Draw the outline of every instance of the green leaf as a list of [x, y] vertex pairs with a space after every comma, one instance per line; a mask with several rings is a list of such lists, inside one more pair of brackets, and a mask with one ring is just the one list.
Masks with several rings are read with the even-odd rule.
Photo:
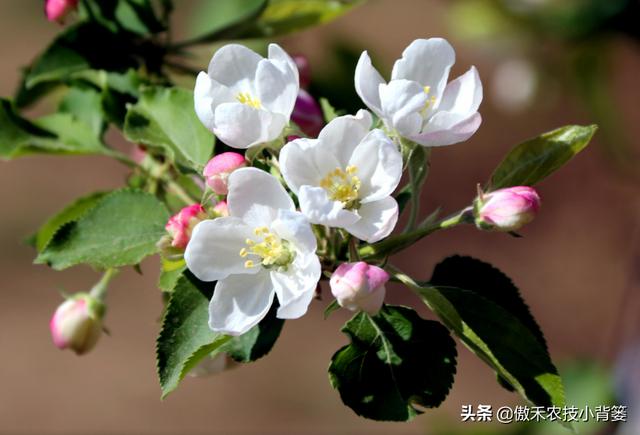
[[95, 137], [101, 137], [104, 131], [106, 126], [102, 103], [102, 94], [94, 89], [87, 87], [72, 87], [66, 94], [60, 104], [58, 110], [62, 113], [68, 113], [75, 116], [77, 120], [81, 121], [89, 127]]
[[104, 70], [116, 73], [123, 73], [131, 69], [136, 70], [142, 66], [150, 72], [159, 72], [165, 52], [164, 48], [128, 35], [105, 28], [89, 22], [81, 22], [65, 29], [35, 61], [27, 73], [25, 79], [25, 88], [30, 89], [45, 82], [64, 83], [74, 74], [86, 70]]
[[162, 328], [157, 340], [156, 349], [157, 367], [163, 398], [173, 391], [188, 372], [200, 361], [228, 341], [231, 337], [213, 332], [208, 325], [209, 312], [208, 307], [215, 283], [204, 283], [198, 280], [190, 274], [186, 274], [179, 279], [169, 301], [162, 324]]
[[198, 171], [202, 169], [212, 155], [214, 142], [214, 135], [205, 128], [195, 114], [192, 91], [179, 88], [170, 88], [152, 87], [143, 90], [139, 101], [135, 106], [130, 106], [125, 120], [124, 133], [128, 140], [151, 146], [163, 148], [171, 159], [189, 166]]
[[79, 198], [47, 221], [37, 232], [34, 236], [36, 250], [40, 252], [46, 247], [53, 237], [56, 232], [64, 225], [77, 220], [80, 218], [97, 204], [99, 200], [103, 198], [105, 194], [104, 192], [98, 192]]
[[[175, 48], [180, 48], [192, 45], [232, 39], [271, 38], [329, 22], [343, 15], [355, 6], [364, 2], [364, 0], [248, 0], [243, 1], [218, 0], [208, 2], [206, 9], [221, 10], [220, 15], [209, 23], [206, 31], [190, 40], [178, 43]], [[206, 12], [201, 12], [202, 16], [207, 16]], [[200, 24], [196, 27], [205, 27]]]
[[166, 207], [153, 196], [144, 192], [131, 190], [120, 190], [107, 195], [77, 221], [69, 223], [58, 230], [51, 241], [34, 261], [39, 264], [48, 264], [58, 271], [82, 263], [101, 269], [111, 268], [137, 264], [145, 257], [157, 252], [156, 242], [165, 234], [164, 227], [169, 217]]
[[278, 305], [275, 302], [271, 307], [265, 318], [261, 320], [259, 324], [240, 336], [234, 337], [219, 349], [225, 352], [236, 361], [246, 363], [255, 361], [264, 356], [270, 351], [277, 340], [285, 321], [276, 317]]
[[186, 269], [186, 263], [184, 259], [173, 261], [162, 258], [162, 264], [160, 276], [158, 282], [158, 288], [164, 292], [172, 292], [176, 286], [178, 281]]
[[489, 186], [491, 190], [520, 185], [532, 186], [545, 178], [558, 169], [586, 147], [597, 130], [597, 125], [583, 126], [566, 126], [531, 139], [513, 148], [494, 171]]
[[266, 8], [255, 23], [255, 28], [248, 31], [241, 36], [245, 38], [273, 37], [297, 31], [329, 22], [339, 17], [358, 5], [364, 2], [363, 0], [308, 0], [304, 1], [294, 0], [270, 0]]
[[15, 110], [9, 100], [0, 99], [0, 159], [10, 159], [22, 156], [39, 153], [58, 154], [109, 154], [110, 152], [96, 135], [90, 126], [71, 113], [55, 113], [38, 119], [32, 122], [20, 116]]
[[446, 398], [454, 379], [457, 354], [455, 344], [446, 328], [436, 321], [424, 320], [409, 308], [394, 306], [384, 306], [378, 315], [373, 316], [360, 312], [344, 325], [342, 330], [350, 339], [352, 343], [337, 351], [333, 356], [329, 369], [331, 385], [338, 390], [344, 403], [363, 417], [378, 420], [407, 421], [421, 412], [416, 406], [427, 407], [436, 407]]
[[216, 40], [221, 33], [230, 31], [238, 26], [247, 26], [255, 17], [259, 15], [266, 4], [268, 0], [210, 0], [205, 2], [201, 2], [197, 7], [193, 9], [189, 30], [191, 36], [198, 39], [202, 39], [203, 42]]
[[137, 67], [137, 61], [126, 54], [132, 43], [101, 27], [83, 23], [79, 23], [64, 30], [51, 44], [34, 63], [26, 76], [25, 85], [27, 89], [31, 88], [41, 83], [63, 81], [72, 73], [87, 69], [123, 70]]
[[542, 332], [513, 284], [503, 273], [486, 263], [467, 257], [451, 257], [436, 266], [432, 280], [424, 285], [419, 285], [405, 275], [397, 275], [399, 280], [415, 290], [425, 302], [463, 342], [473, 352], [497, 372], [498, 376], [534, 404], [541, 406], [564, 406], [565, 400], [562, 382], [548, 352]]
[[335, 298], [325, 309], [323, 313], [323, 316], [325, 320], [335, 311], [339, 310], [341, 308], [339, 304]]
[[110, 121], [114, 123], [121, 129], [123, 128], [128, 104], [132, 104], [136, 102], [139, 96], [139, 88], [144, 84], [149, 84], [135, 70], [129, 70], [123, 73], [116, 73], [103, 70], [84, 70], [71, 75], [72, 85], [78, 82], [91, 85], [101, 92], [101, 103], [104, 116]]
[[327, 123], [339, 116], [338, 112], [336, 110], [326, 98], [322, 97], [319, 100], [325, 122]]

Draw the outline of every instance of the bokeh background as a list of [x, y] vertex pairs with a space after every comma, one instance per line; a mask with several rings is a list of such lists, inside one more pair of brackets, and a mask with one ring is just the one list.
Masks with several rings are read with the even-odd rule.
[[[522, 231], [523, 238], [479, 232], [470, 227], [453, 229], [427, 238], [393, 261], [416, 277], [426, 278], [435, 263], [454, 252], [475, 256], [495, 264], [514, 279], [546, 335], [551, 353], [565, 374], [576, 360], [587, 361], [606, 377], [618, 364], [620, 353], [639, 339], [640, 281], [640, 169], [638, 163], [640, 128], [640, 46], [626, 20], [637, 23], [637, 2], [621, 17], [594, 23], [588, 15], [547, 25], [538, 11], [547, 3], [570, 5], [599, 2], [578, 1], [371, 0], [335, 22], [280, 39], [286, 50], [308, 56], [312, 67], [314, 93], [328, 96], [336, 106], [352, 109], [359, 107], [352, 85], [356, 57], [363, 48], [369, 50], [380, 69], [387, 72], [407, 44], [416, 38], [444, 36], [453, 43], [458, 54], [453, 76], [463, 73], [471, 64], [478, 66], [485, 88], [482, 128], [469, 142], [435, 150], [423, 202], [424, 214], [441, 205], [445, 213], [459, 209], [473, 199], [476, 183], [485, 181], [496, 164], [515, 143], [567, 123], [602, 124], [591, 147], [539, 186], [544, 205], [538, 218]], [[127, 170], [116, 162], [96, 157], [29, 157], [0, 165], [0, 434], [197, 434], [201, 433], [324, 434], [432, 434], [477, 432], [496, 433], [512, 428], [459, 422], [462, 404], [516, 405], [520, 400], [497, 385], [493, 373], [463, 346], [459, 346], [458, 376], [445, 404], [406, 424], [378, 423], [356, 417], [330, 386], [325, 372], [332, 353], [347, 341], [338, 330], [349, 314], [341, 310], [323, 321], [322, 312], [329, 298], [315, 303], [307, 317], [286, 323], [279, 342], [267, 358], [215, 377], [185, 380], [179, 389], [162, 402], [155, 370], [155, 341], [163, 302], [155, 285], [158, 272], [157, 258], [142, 263], [143, 276], [130, 269], [117, 278], [110, 290], [106, 322], [112, 336], [103, 338], [95, 350], [82, 358], [56, 349], [49, 339], [48, 320], [61, 299], [60, 292], [88, 290], [98, 275], [84, 266], [58, 273], [32, 263], [35, 252], [22, 241], [61, 206], [88, 192], [119, 187]], [[0, 95], [12, 95], [19, 82], [19, 73], [60, 29], [44, 19], [41, 1], [0, 1]], [[184, 34], [206, 22], [207, 1], [176, 0], [178, 25]], [[391, 286], [387, 292], [391, 302], [419, 305], [406, 288]], [[640, 361], [632, 359], [621, 372], [627, 387], [640, 369]], [[204, 69], [213, 48], [206, 47], [198, 64]], [[610, 6], [627, 2], [599, 1]], [[610, 433], [616, 428], [603, 428], [601, 433]]]

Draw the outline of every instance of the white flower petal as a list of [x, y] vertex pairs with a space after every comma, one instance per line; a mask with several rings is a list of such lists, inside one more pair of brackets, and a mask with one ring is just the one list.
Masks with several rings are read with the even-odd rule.
[[294, 60], [277, 44], [271, 42], [268, 47], [268, 59], [278, 61], [279, 63], [286, 64], [286, 68], [282, 67], [281, 69], [289, 73], [293, 74], [294, 80], [299, 85], [299, 72]]
[[279, 237], [289, 242], [298, 251], [305, 253], [315, 253], [317, 246], [316, 238], [312, 230], [309, 222], [302, 213], [286, 210], [279, 210], [276, 220], [272, 223], [271, 228]]
[[398, 206], [394, 198], [388, 196], [378, 201], [370, 202], [362, 205], [358, 210], [361, 219], [345, 228], [348, 232], [360, 239], [369, 243], [373, 243], [382, 239], [389, 235], [395, 227], [398, 217]]
[[361, 182], [359, 197], [362, 203], [376, 201], [388, 196], [393, 192], [399, 183], [402, 175], [402, 156], [397, 147], [381, 130], [375, 129], [370, 132], [356, 148], [348, 164], [357, 167], [357, 175]]
[[208, 73], [211, 78], [222, 84], [232, 88], [249, 92], [253, 89], [251, 84], [254, 80], [258, 64], [262, 57], [245, 46], [237, 44], [228, 44], [217, 50], [211, 60], [209, 66]]
[[331, 201], [326, 192], [322, 187], [314, 187], [305, 185], [300, 188], [299, 195], [299, 200], [301, 212], [308, 218], [311, 223], [320, 224], [336, 227], [345, 227], [354, 223], [359, 219], [358, 215], [348, 210], [345, 210], [342, 203], [338, 201]]
[[476, 112], [470, 116], [447, 112], [438, 112], [431, 117], [425, 127], [422, 133], [410, 138], [421, 145], [430, 147], [451, 145], [457, 143], [465, 141], [471, 137], [477, 130], [481, 124], [482, 119], [480, 113]]
[[188, 268], [197, 278], [203, 281], [214, 281], [223, 279], [232, 274], [256, 274], [259, 268], [244, 268], [244, 260], [239, 254], [240, 250], [246, 247], [245, 240], [253, 235], [252, 228], [246, 225], [241, 219], [232, 217], [223, 217], [212, 220], [206, 220], [199, 223], [194, 229], [190, 240], [187, 246], [184, 257]]
[[313, 298], [318, 283], [321, 276], [321, 266], [318, 258], [314, 253], [306, 254], [298, 252], [295, 259], [286, 272], [281, 272], [275, 271], [271, 272], [272, 283], [279, 301], [280, 306], [277, 312], [277, 318], [289, 319], [298, 318], [306, 313], [309, 305]]
[[330, 154], [335, 156], [342, 170], [348, 163], [349, 159], [355, 148], [368, 133], [372, 123], [372, 118], [370, 113], [365, 110], [359, 110], [355, 116], [349, 115], [340, 116], [331, 121], [323, 128], [318, 137], [324, 155]]
[[212, 81], [208, 75], [204, 72], [200, 72], [197, 77], [194, 92], [194, 106], [196, 114], [205, 127], [211, 131], [214, 129], [214, 122], [213, 99], [211, 96], [212, 86]]
[[367, 51], [364, 51], [360, 57], [355, 70], [355, 88], [357, 93], [365, 104], [370, 109], [379, 116], [382, 117], [382, 109], [379, 92], [379, 85], [386, 83], [377, 70], [373, 66]]
[[449, 83], [446, 87], [440, 104], [437, 110], [469, 115], [477, 112], [483, 97], [483, 89], [477, 69], [472, 66], [468, 71]]
[[248, 105], [237, 102], [224, 103], [216, 107], [215, 112], [215, 125], [214, 132], [218, 138], [231, 147], [245, 149], [251, 146], [258, 144], [272, 141], [278, 137], [287, 123], [287, 119], [283, 115], [253, 108]]
[[214, 293], [209, 305], [209, 327], [214, 331], [235, 336], [241, 335], [260, 322], [267, 314], [271, 306], [275, 294], [269, 273], [264, 270], [254, 275], [233, 275], [217, 283]]
[[280, 65], [287, 68], [287, 71], [282, 71], [274, 61], [263, 59], [258, 64], [256, 75], [256, 87], [258, 99], [263, 106], [269, 111], [281, 114], [288, 120], [290, 117], [294, 107], [299, 89], [299, 85], [295, 75], [292, 72], [288, 71], [288, 64]]
[[289, 187], [294, 193], [298, 194], [300, 187], [304, 185], [317, 186], [326, 175], [340, 166], [340, 162], [332, 155], [326, 152], [320, 142], [316, 139], [311, 139], [301, 138], [288, 143], [282, 148], [279, 158], [279, 162], [283, 177]]
[[385, 118], [391, 122], [391, 127], [397, 130], [403, 136], [407, 136], [413, 134], [417, 134], [420, 130], [422, 119], [419, 112], [427, 106], [428, 98], [422, 86], [418, 82], [402, 79], [390, 81], [389, 84], [382, 84], [379, 89], [382, 108]]
[[392, 80], [401, 79], [406, 79], [415, 81], [419, 83], [423, 86], [430, 86], [431, 94], [439, 101], [446, 85], [449, 73], [452, 66], [455, 62], [455, 52], [453, 48], [445, 39], [439, 38], [431, 38], [429, 39], [418, 39], [412, 42], [404, 51], [401, 59], [397, 60], [394, 65], [391, 76]]
[[234, 102], [235, 98], [231, 91], [225, 86], [212, 79], [204, 72], [200, 72], [197, 77], [196, 84], [194, 90], [194, 104], [196, 113], [206, 128], [213, 132], [215, 128], [215, 123], [214, 108], [219, 105], [228, 102]]
[[228, 181], [229, 191], [227, 199], [230, 215], [245, 219], [246, 215], [255, 213], [258, 205], [275, 211], [281, 209], [295, 211], [294, 203], [280, 182], [273, 176], [262, 170], [251, 167], [237, 169], [231, 174]]

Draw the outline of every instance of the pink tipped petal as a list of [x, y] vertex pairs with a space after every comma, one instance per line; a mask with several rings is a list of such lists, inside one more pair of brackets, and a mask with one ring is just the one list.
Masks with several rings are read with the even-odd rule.
[[384, 285], [389, 281], [390, 275], [383, 269], [379, 267], [371, 265], [367, 271], [367, 279], [371, 288], [375, 289]]
[[465, 141], [471, 137], [480, 127], [482, 120], [480, 113], [476, 113], [466, 118], [461, 117], [460, 115], [447, 112], [438, 112], [430, 119], [422, 133], [409, 138], [422, 145], [431, 147], [451, 145]]
[[515, 231], [533, 220], [539, 210], [541, 202], [538, 194], [533, 188], [526, 186], [518, 186], [509, 188], [501, 189], [485, 195], [481, 198], [478, 212], [476, 218], [476, 224], [482, 229], [501, 231]]
[[45, 13], [49, 21], [53, 21], [57, 22], [61, 24], [64, 22], [64, 18], [68, 15], [68, 13], [77, 8], [78, 0], [45, 0]]
[[89, 294], [79, 294], [73, 298], [67, 300], [60, 305], [52, 317], [50, 323], [50, 332], [55, 346], [60, 349], [71, 349], [79, 355], [81, 355], [91, 350], [97, 342], [102, 332], [102, 324], [101, 320], [104, 309], [102, 303], [94, 299]]
[[330, 281], [331, 290], [339, 305], [353, 311], [357, 311], [361, 310], [373, 315], [379, 311], [382, 305], [385, 294], [385, 285], [390, 276], [383, 270], [376, 266], [370, 265], [362, 261], [354, 263], [344, 263], [338, 266], [332, 275]]
[[440, 104], [437, 110], [469, 115], [476, 113], [482, 101], [483, 95], [483, 89], [477, 69], [473, 65], [467, 72], [449, 83], [446, 87]]
[[201, 204], [195, 204], [183, 208], [180, 212], [170, 218], [165, 227], [166, 231], [172, 236], [172, 247], [183, 249], [188, 245], [194, 227], [201, 221], [206, 218], [206, 213]]
[[217, 216], [221, 217], [225, 217], [229, 216], [229, 212], [227, 202], [223, 200], [223, 201], [218, 202], [214, 208], [213, 207], [213, 211]]
[[209, 187], [218, 195], [226, 195], [228, 192], [228, 178], [231, 173], [237, 169], [246, 166], [246, 162], [245, 157], [241, 154], [233, 152], [226, 152], [212, 158], [207, 164], [204, 169], [203, 174]]

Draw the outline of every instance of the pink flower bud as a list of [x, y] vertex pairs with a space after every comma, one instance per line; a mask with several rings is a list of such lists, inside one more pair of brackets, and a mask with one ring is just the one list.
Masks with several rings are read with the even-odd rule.
[[508, 232], [517, 230], [534, 219], [540, 207], [541, 203], [539, 195], [533, 188], [526, 186], [516, 186], [497, 190], [487, 194], [481, 194], [476, 201], [476, 225], [482, 229]]
[[339, 305], [352, 311], [362, 310], [372, 315], [376, 314], [382, 306], [385, 295], [385, 285], [389, 278], [389, 274], [381, 268], [362, 262], [355, 263], [343, 263], [335, 270], [331, 277], [330, 284], [331, 290]]
[[142, 145], [135, 145], [132, 150], [131, 149], [130, 155], [133, 161], [135, 161], [140, 166], [143, 162], [148, 156], [148, 154], [146, 149], [147, 148]]
[[311, 77], [310, 65], [308, 60], [306, 56], [302, 55], [294, 55], [293, 59], [297, 67], [299, 74], [299, 82], [301, 88], [306, 88], [310, 85]]
[[217, 217], [227, 217], [229, 216], [229, 212], [227, 202], [223, 200], [223, 201], [218, 202], [214, 208], [213, 207], [213, 211]]
[[208, 218], [204, 209], [200, 203], [185, 207], [175, 215], [171, 217], [165, 227], [165, 228], [172, 238], [171, 246], [181, 249], [185, 249], [190, 239], [194, 227], [201, 221]]
[[64, 22], [64, 19], [70, 11], [77, 8], [78, 0], [45, 0], [45, 12], [46, 16], [49, 21], [55, 21], [61, 24]]
[[207, 184], [216, 194], [225, 195], [228, 193], [227, 181], [230, 174], [237, 169], [246, 166], [246, 161], [243, 155], [233, 152], [225, 152], [214, 157], [209, 161], [205, 167], [203, 174], [206, 179]]
[[71, 349], [79, 355], [86, 353], [94, 347], [100, 337], [102, 330], [102, 319], [105, 309], [104, 304], [97, 299], [89, 295], [83, 293], [65, 301], [56, 310], [50, 321], [50, 329], [53, 341], [56, 347], [60, 349]]
[[300, 89], [298, 95], [291, 118], [306, 135], [314, 138], [318, 136], [324, 125], [324, 119], [321, 107], [313, 97], [303, 89]]

